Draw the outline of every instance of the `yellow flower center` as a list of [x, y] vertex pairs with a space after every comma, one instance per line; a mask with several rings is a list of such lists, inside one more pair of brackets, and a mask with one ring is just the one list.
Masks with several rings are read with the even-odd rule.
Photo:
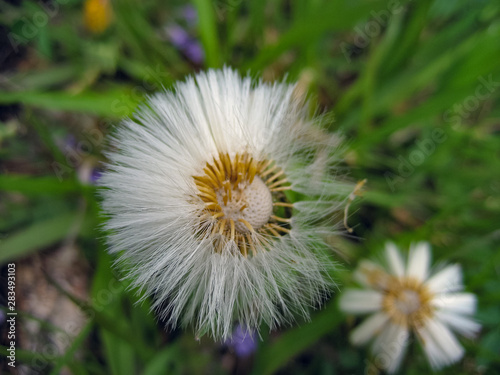
[[[255, 241], [261, 241], [266, 237], [277, 237], [290, 231], [290, 209], [294, 206], [287, 201], [283, 191], [291, 189], [282, 169], [271, 160], [256, 161], [249, 153], [236, 154], [233, 158], [228, 154], [221, 153], [211, 163], [207, 162], [204, 169], [205, 175], [193, 177], [198, 189], [198, 196], [205, 204], [205, 208], [199, 216], [212, 224], [211, 236], [214, 241], [215, 250], [220, 253], [228, 241], [233, 241], [239, 250], [244, 256], [248, 256], [248, 248], [255, 255], [257, 247]], [[253, 235], [257, 233], [264, 235], [257, 237]]]
[[383, 309], [395, 323], [417, 327], [423, 324], [424, 320], [432, 316], [432, 308], [430, 304], [432, 295], [428, 288], [420, 282], [416, 280], [408, 278], [402, 279], [392, 278], [388, 288], [385, 293], [382, 304]]

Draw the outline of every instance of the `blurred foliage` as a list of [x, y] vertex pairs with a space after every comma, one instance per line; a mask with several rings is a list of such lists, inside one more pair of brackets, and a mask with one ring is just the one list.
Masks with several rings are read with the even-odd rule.
[[[144, 97], [195, 71], [225, 64], [268, 80], [285, 77], [300, 84], [322, 111], [331, 111], [336, 117], [330, 128], [343, 133], [350, 149], [345, 158], [353, 180], [368, 179], [363, 199], [354, 201], [349, 221], [356, 236], [333, 239], [345, 262], [335, 276], [341, 286], [351, 283], [349, 271], [359, 259], [377, 254], [387, 239], [405, 245], [421, 239], [432, 243], [436, 260], [462, 263], [467, 289], [479, 295], [478, 319], [484, 327], [477, 340], [462, 340], [468, 352], [460, 363], [443, 370], [444, 374], [500, 373], [500, 229], [500, 2], [483, 0], [468, 1], [296, 0], [195, 0], [192, 5], [199, 15], [196, 22], [186, 16], [188, 3], [132, 0], [105, 1], [112, 11], [96, 30], [90, 27], [85, 3], [79, 0], [0, 1], [0, 89], [0, 263], [22, 260], [34, 253], [48, 253], [64, 242], [72, 241], [90, 264], [91, 282], [88, 302], [67, 294], [87, 314], [87, 322], [63, 356], [53, 357], [18, 349], [18, 362], [43, 364], [41, 373], [58, 374], [64, 366], [75, 374], [215, 374], [232, 372], [260, 374], [359, 374], [367, 372], [369, 351], [351, 348], [346, 337], [353, 323], [337, 310], [335, 297], [307, 323], [263, 336], [257, 352], [250, 361], [237, 358], [222, 345], [206, 338], [196, 341], [191, 332], [167, 332], [149, 311], [148, 303], [136, 304], [136, 298], [112, 272], [112, 259], [106, 254], [98, 228], [101, 223], [92, 175], [100, 170], [106, 139], [119, 119], [130, 114]], [[193, 43], [202, 43], [205, 63], [201, 64], [169, 38], [168, 28], [174, 24], [184, 29]], [[401, 372], [411, 375], [430, 371], [421, 350], [413, 345]]]

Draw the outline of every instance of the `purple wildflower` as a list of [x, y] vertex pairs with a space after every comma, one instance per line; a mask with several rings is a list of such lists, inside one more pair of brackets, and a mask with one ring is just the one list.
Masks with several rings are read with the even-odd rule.
[[89, 182], [93, 185], [95, 185], [98, 181], [102, 174], [102, 171], [96, 168], [94, 168], [91, 173], [90, 177], [90, 181]]
[[186, 44], [190, 43], [190, 38], [188, 34], [183, 28], [176, 24], [169, 25], [166, 29], [167, 34], [170, 40], [174, 45], [175, 46], [181, 49], [185, 48]]
[[173, 45], [179, 49], [188, 59], [197, 64], [201, 64], [204, 58], [204, 54], [201, 46], [199, 41], [189, 36], [186, 30], [180, 26], [176, 24], [172, 24], [166, 28], [166, 32], [169, 38]]
[[192, 40], [183, 50], [183, 51], [188, 58], [195, 63], [200, 64], [203, 62], [204, 58], [204, 53], [202, 48], [200, 44], [196, 40]]
[[251, 330], [245, 329], [240, 325], [238, 324], [234, 330], [232, 335], [227, 344], [232, 347], [238, 357], [248, 357], [256, 351], [257, 347], [257, 342], [255, 332]]
[[187, 23], [190, 27], [192, 27], [196, 25], [198, 21], [197, 11], [194, 7], [190, 5], [187, 5], [182, 8], [182, 13]]

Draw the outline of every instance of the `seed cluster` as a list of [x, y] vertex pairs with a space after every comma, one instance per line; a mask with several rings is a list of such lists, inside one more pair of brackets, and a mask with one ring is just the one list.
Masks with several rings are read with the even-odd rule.
[[230, 241], [234, 242], [243, 256], [247, 257], [250, 249], [252, 256], [256, 254], [255, 241], [267, 241], [271, 238], [280, 236], [290, 232], [290, 217], [285, 217], [277, 212], [287, 208], [292, 208], [293, 204], [287, 202], [283, 192], [291, 188], [283, 170], [272, 160], [256, 160], [248, 153], [237, 153], [232, 157], [226, 153], [219, 153], [218, 157], [214, 157], [211, 163], [207, 162], [204, 169], [205, 175], [193, 177], [198, 190], [197, 196], [206, 204], [200, 216], [212, 223], [211, 235], [217, 252], [221, 252], [224, 246]]

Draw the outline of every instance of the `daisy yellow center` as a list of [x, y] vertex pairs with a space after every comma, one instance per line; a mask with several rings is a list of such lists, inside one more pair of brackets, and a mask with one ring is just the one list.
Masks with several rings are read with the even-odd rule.
[[389, 316], [393, 322], [410, 326], [417, 327], [423, 324], [424, 320], [432, 316], [432, 309], [430, 303], [432, 296], [427, 287], [421, 283], [415, 280], [407, 278], [403, 280], [394, 278], [389, 285], [390, 285], [384, 296], [382, 304], [383, 309]]
[[293, 205], [287, 202], [283, 192], [291, 188], [282, 169], [277, 166], [272, 160], [257, 160], [247, 153], [237, 154], [231, 157], [228, 153], [220, 153], [211, 163], [207, 162], [204, 170], [204, 175], [193, 177], [198, 189], [198, 196], [206, 204], [201, 217], [212, 226], [210, 235], [214, 242], [215, 251], [220, 252], [229, 240], [233, 242], [241, 253], [246, 257], [251, 250], [253, 256], [264, 243], [257, 244], [254, 242], [270, 237], [278, 237], [289, 232], [291, 219], [286, 213]]

